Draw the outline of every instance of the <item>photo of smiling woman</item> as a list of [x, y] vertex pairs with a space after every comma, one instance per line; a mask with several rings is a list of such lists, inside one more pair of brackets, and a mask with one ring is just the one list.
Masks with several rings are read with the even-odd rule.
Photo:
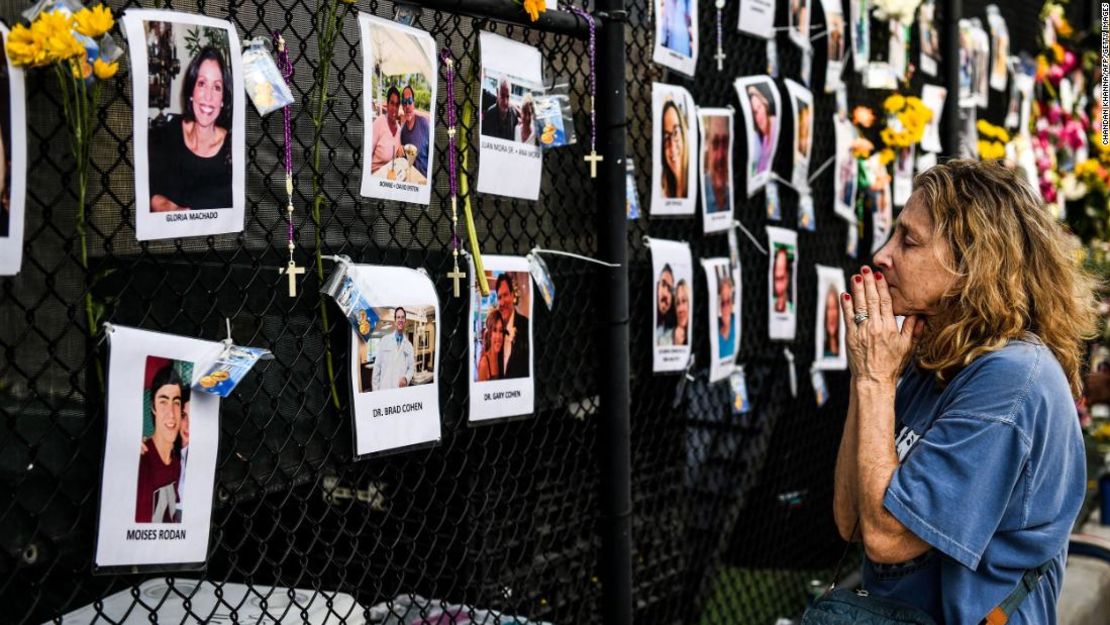
[[196, 236], [241, 231], [243, 226], [244, 186], [244, 116], [239, 95], [243, 91], [240, 47], [237, 35], [227, 22], [183, 13], [134, 9], [126, 11], [123, 22], [130, 46], [135, 111], [136, 235], [139, 240]]
[[696, 202], [696, 178], [693, 164], [698, 153], [698, 136], [693, 124], [696, 119], [693, 100], [684, 88], [657, 83], [653, 87], [653, 164], [652, 215], [694, 214]]
[[777, 148], [780, 126], [778, 113], [781, 109], [779, 93], [772, 79], [766, 76], [754, 76], [736, 79], [735, 86], [745, 121], [747, 153], [747, 189], [749, 197], [753, 195], [766, 184], [769, 179]]

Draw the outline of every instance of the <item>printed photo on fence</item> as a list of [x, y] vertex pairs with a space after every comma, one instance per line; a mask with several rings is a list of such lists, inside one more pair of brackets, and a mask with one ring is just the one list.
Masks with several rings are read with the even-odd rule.
[[219, 396], [192, 391], [198, 363], [210, 361], [224, 349], [221, 343], [116, 326], [109, 331], [110, 355], [107, 377], [108, 411], [96, 557], [96, 568], [170, 566], [184, 570], [202, 566], [207, 555], [219, 431]]
[[240, 43], [237, 33], [228, 22], [198, 15], [162, 10], [128, 9], [122, 20], [129, 44], [134, 102], [134, 153], [136, 196], [136, 237], [140, 240], [189, 237], [242, 231], [245, 205], [244, 93]]
[[534, 405], [532, 315], [532, 278], [527, 260], [523, 257], [499, 256], [482, 256], [490, 293], [483, 297], [478, 289], [473, 265], [469, 273], [471, 277], [470, 373], [469, 421], [474, 422], [532, 414]]
[[26, 185], [26, 143], [27, 139], [26, 128], [24, 74], [22, 69], [12, 64], [6, 52], [9, 30], [0, 22], [0, 107], [0, 198], [0, 275], [14, 275], [19, 272], [22, 259]]
[[919, 61], [919, 67], [923, 73], [929, 76], [936, 76], [940, 60], [940, 52], [939, 31], [935, 22], [936, 6], [933, 0], [928, 0], [921, 4], [918, 13], [918, 29], [920, 54]]
[[693, 215], [696, 207], [698, 137], [695, 131], [695, 105], [691, 96], [684, 88], [655, 82], [652, 89], [652, 116], [653, 126], [652, 149], [652, 194], [651, 215]]
[[849, 16], [851, 24], [851, 35], [853, 63], [856, 72], [863, 73], [870, 60], [870, 26], [871, 0], [848, 0], [849, 8]]
[[895, 154], [892, 201], [894, 206], [899, 207], [904, 206], [912, 193], [912, 185], [915, 172], [915, 146], [909, 146], [895, 148]]
[[840, 296], [846, 292], [846, 283], [843, 271], [840, 268], [816, 265], [817, 279], [817, 302], [815, 339], [813, 368], [828, 370], [842, 370], [847, 368], [847, 360], [845, 346], [844, 325], [841, 313]]
[[361, 12], [359, 18], [364, 71], [363, 78], [364, 152], [361, 192], [362, 196], [424, 204], [429, 202], [433, 173], [437, 71], [435, 42], [429, 33]]
[[845, 63], [847, 47], [847, 37], [845, 21], [840, 0], [822, 0], [822, 5], [825, 16], [827, 34], [826, 41], [827, 57], [824, 87], [824, 93], [834, 93], [843, 83], [842, 76]]
[[720, 109], [698, 108], [698, 114], [702, 148], [700, 158], [701, 196], [703, 227], [705, 233], [725, 231], [732, 227], [733, 217], [733, 203], [732, 134], [734, 114], [731, 109]]
[[932, 111], [933, 115], [925, 127], [920, 145], [923, 151], [936, 153], [942, 150], [940, 135], [940, 121], [943, 114], [944, 104], [947, 94], [947, 89], [943, 87], [929, 84], [923, 84], [921, 99], [924, 105]]
[[997, 91], [1003, 91], [1007, 88], [1008, 64], [1010, 53], [1010, 38], [1008, 28], [996, 5], [987, 5], [987, 16], [990, 32], [990, 56], [989, 87]]
[[694, 76], [698, 52], [698, 0], [653, 0], [655, 15], [655, 41], [652, 61], [688, 76]]
[[693, 269], [689, 245], [683, 242], [649, 239], [649, 245], [651, 250], [654, 280], [653, 285], [655, 305], [653, 315], [654, 329], [653, 372], [683, 371], [687, 367], [691, 349], [693, 306]]
[[769, 338], [773, 340], [793, 340], [796, 332], [796, 275], [798, 258], [797, 241], [797, 232], [773, 226], [767, 226], [770, 259], [768, 271], [768, 285]]
[[810, 47], [811, 0], [789, 0], [788, 22], [788, 33], [791, 40], [795, 45], [801, 48], [806, 49]]
[[892, 188], [892, 177], [885, 166], [880, 163], [879, 154], [874, 154], [864, 162], [868, 172], [869, 185], [861, 191], [864, 203], [864, 214], [870, 213], [872, 218], [872, 254], [876, 253], [886, 241], [893, 229], [894, 222]]
[[811, 157], [813, 134], [813, 100], [812, 93], [802, 85], [786, 78], [785, 83], [791, 101], [794, 118], [793, 123], [793, 152], [792, 185], [796, 190], [804, 191], [809, 189], [809, 168]]
[[739, 3], [738, 20], [738, 31], [765, 39], [772, 39], [774, 35], [775, 7], [775, 0], [746, 0]]
[[709, 381], [714, 382], [726, 379], [732, 371], [739, 350], [741, 330], [741, 274], [738, 266], [733, 266], [728, 258], [711, 258], [701, 260], [707, 283], [708, 336], [710, 352], [710, 366]]
[[749, 197], [753, 195], [765, 185], [770, 178], [776, 152], [781, 122], [779, 116], [781, 105], [778, 90], [772, 79], [766, 76], [751, 76], [737, 79], [735, 85], [745, 123], [745, 131], [747, 159], [746, 165], [747, 191]]
[[851, 143], [856, 137], [856, 130], [851, 121], [839, 114], [834, 114], [835, 144], [834, 179], [834, 210], [839, 217], [853, 223], [856, 219], [856, 187], [858, 175], [858, 161], [851, 152]]
[[366, 287], [363, 295], [372, 307], [365, 323], [370, 326], [368, 336], [352, 327], [350, 331], [350, 367], [356, 455], [361, 456], [436, 442], [440, 437], [438, 378], [439, 348], [439, 303], [433, 284], [425, 273], [404, 267], [353, 265], [350, 270], [353, 280]]
[[535, 98], [544, 93], [539, 49], [489, 32], [482, 32], [480, 36], [482, 60], [480, 102], [480, 156], [477, 191], [531, 200], [538, 199], [542, 170], [542, 154], [536, 130]]

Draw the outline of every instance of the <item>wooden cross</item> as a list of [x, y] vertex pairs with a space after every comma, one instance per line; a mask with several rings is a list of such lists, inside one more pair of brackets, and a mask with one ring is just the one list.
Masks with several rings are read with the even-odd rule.
[[446, 275], [453, 280], [453, 293], [454, 297], [460, 297], [461, 293], [460, 288], [460, 280], [466, 278], [466, 273], [461, 272], [456, 262], [453, 270]]
[[279, 273], [287, 274], [288, 279], [289, 297], [296, 297], [296, 282], [297, 276], [305, 273], [305, 268], [297, 266], [293, 260], [290, 260], [287, 267], [279, 269]]
[[598, 155], [592, 147], [590, 154], [583, 158], [590, 163], [591, 174], [591, 178], [596, 178], [596, 173], [597, 163], [604, 160], [602, 155]]
[[718, 71], [723, 71], [723, 60], [727, 57], [722, 49], [718, 49], [717, 53], [714, 57], [717, 61], [717, 67]]

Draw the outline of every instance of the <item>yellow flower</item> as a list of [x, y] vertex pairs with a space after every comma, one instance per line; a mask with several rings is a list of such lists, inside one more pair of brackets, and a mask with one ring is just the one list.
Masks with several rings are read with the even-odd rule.
[[75, 58], [71, 60], [71, 72], [74, 78], [78, 80], [83, 80], [89, 77], [93, 72], [93, 67], [89, 64], [87, 56], [80, 58]]
[[1057, 33], [1064, 38], [1070, 38], [1073, 33], [1073, 28], [1065, 17], [1060, 16], [1056, 28]]
[[101, 80], [106, 80], [115, 76], [119, 68], [119, 62], [114, 62], [108, 63], [98, 58], [93, 62], [93, 71], [97, 78]]
[[881, 165], [886, 166], [894, 160], [894, 151], [890, 148], [886, 148], [879, 152], [879, 161]]
[[92, 8], [83, 8], [74, 15], [75, 28], [78, 33], [94, 39], [98, 38], [108, 32], [114, 25], [114, 19], [110, 10], [102, 4]]
[[10, 59], [16, 66], [40, 66], [46, 63], [46, 53], [44, 45], [44, 37], [21, 24], [17, 24], [9, 34], [6, 48]]
[[47, 56], [50, 61], [62, 61], [86, 55], [86, 50], [75, 37], [72, 32], [67, 31], [47, 38], [45, 44]]
[[39, 33], [43, 36], [47, 38], [70, 32], [73, 26], [72, 16], [60, 10], [54, 11], [40, 14], [38, 18], [31, 24], [31, 29]]
[[906, 103], [906, 98], [900, 94], [894, 93], [886, 98], [883, 103], [884, 109], [892, 113], [899, 111], [905, 107]]
[[546, 7], [544, 0], [523, 0], [523, 7], [533, 22], [537, 21], [540, 14], [545, 11]]
[[992, 129], [991, 125], [984, 119], [979, 119], [976, 124], [976, 128], [980, 134], [988, 135], [991, 133]]
[[884, 144], [888, 145], [893, 145], [895, 141], [895, 133], [893, 129], [888, 127], [889, 128], [883, 128], [880, 132], [880, 137]]

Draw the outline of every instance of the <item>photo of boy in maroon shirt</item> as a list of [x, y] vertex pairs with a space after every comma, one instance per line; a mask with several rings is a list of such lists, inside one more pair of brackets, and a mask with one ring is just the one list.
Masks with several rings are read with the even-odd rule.
[[135, 518], [136, 523], [179, 523], [181, 518], [176, 512], [181, 503], [179, 480], [183, 472], [182, 445], [183, 406], [189, 399], [190, 383], [178, 370], [191, 371], [192, 364], [152, 356], [147, 358], [145, 378], [148, 382], [144, 390], [149, 393], [150, 411], [153, 422], [153, 433], [142, 442], [137, 483]]

